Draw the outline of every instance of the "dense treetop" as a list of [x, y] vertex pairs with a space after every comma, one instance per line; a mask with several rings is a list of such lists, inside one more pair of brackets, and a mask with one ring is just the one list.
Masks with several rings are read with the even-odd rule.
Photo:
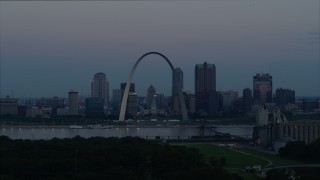
[[73, 138], [45, 140], [12, 140], [5, 136], [0, 136], [0, 156], [1, 161], [0, 172], [0, 179], [140, 179], [216, 179], [239, 179], [239, 176], [227, 172], [221, 168], [206, 164], [203, 160], [198, 150], [181, 146], [174, 146], [166, 144], [161, 144], [135, 137], [115, 138], [109, 138], [95, 137], [87, 139], [77, 136]]

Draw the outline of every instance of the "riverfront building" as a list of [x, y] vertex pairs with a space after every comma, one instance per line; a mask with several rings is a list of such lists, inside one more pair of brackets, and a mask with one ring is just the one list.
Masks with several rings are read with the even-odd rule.
[[11, 99], [8, 95], [6, 98], [1, 98], [0, 101], [0, 115], [3, 116], [16, 116], [18, 113], [18, 99], [12, 98]]
[[285, 115], [281, 112], [279, 108], [275, 108], [270, 112], [266, 106], [261, 106], [257, 112], [257, 118], [256, 125], [253, 130], [253, 136], [254, 144], [258, 146], [263, 146], [269, 149], [277, 150], [281, 147], [279, 145], [285, 139], [291, 139], [294, 141], [304, 141], [307, 145], [320, 137], [320, 123], [317, 121], [300, 121], [288, 122]]

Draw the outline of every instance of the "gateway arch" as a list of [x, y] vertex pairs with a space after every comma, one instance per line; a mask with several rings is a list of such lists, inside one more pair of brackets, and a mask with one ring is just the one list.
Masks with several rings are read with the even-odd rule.
[[[169, 65], [173, 73], [174, 73], [175, 69], [174, 67], [167, 57], [162, 54], [158, 52], [148, 52], [141, 56], [134, 65], [130, 73], [128, 81], [127, 81], [124, 93], [122, 100], [120, 112], [119, 117], [119, 121], [123, 121], [125, 120], [125, 116], [127, 104], [127, 102], [129, 91], [130, 85], [135, 71], [138, 65], [143, 58], [149, 55], [153, 54], [161, 56]], [[181, 108], [182, 118], [183, 122], [184, 121], [188, 120], [186, 107], [183, 94], [182, 93], [181, 87], [178, 87], [178, 91]], [[175, 81], [179, 81], [179, 78], [175, 78], [174, 77]], [[179, 82], [175, 83], [179, 86], [180, 86], [180, 83]]]

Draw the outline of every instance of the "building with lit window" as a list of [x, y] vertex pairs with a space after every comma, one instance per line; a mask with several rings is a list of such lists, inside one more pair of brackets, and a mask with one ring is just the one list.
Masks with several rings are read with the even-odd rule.
[[270, 74], [263, 73], [259, 73], [254, 76], [253, 77], [253, 96], [254, 104], [259, 105], [263, 105], [267, 103], [272, 103], [272, 76], [268, 75]]

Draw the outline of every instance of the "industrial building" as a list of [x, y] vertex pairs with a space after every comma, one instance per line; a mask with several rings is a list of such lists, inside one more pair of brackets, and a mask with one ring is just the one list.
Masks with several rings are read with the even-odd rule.
[[[285, 139], [288, 143], [288, 139], [292, 139], [292, 141], [304, 141], [307, 145], [320, 137], [320, 125], [319, 121], [306, 121], [288, 122], [286, 117], [281, 113], [279, 108], [273, 108], [272, 113], [269, 112], [268, 107], [262, 106], [257, 110], [256, 125], [253, 130], [253, 135], [254, 145], [259, 146], [263, 146], [269, 149], [279, 149], [278, 143]], [[276, 144], [277, 148], [274, 148]]]

